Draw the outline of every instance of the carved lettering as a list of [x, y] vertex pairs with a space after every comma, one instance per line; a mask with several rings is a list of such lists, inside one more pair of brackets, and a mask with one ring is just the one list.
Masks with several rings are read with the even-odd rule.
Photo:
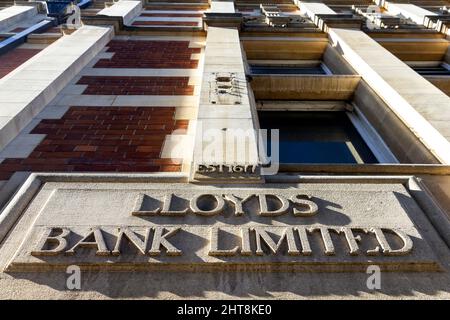
[[[57, 255], [65, 250], [68, 244], [66, 237], [68, 237], [71, 231], [66, 228], [50, 228], [45, 228], [45, 229], [39, 241], [36, 246], [35, 250], [31, 251], [31, 254], [35, 256], [44, 256]], [[50, 244], [57, 245], [50, 249], [44, 249], [47, 245], [51, 245]], [[51, 236], [51, 234], [54, 234], [55, 232], [60, 234]]]
[[226, 196], [225, 194], [225, 199], [233, 203], [235, 210], [234, 215], [236, 216], [240, 216], [244, 214], [243, 208], [243, 204], [254, 196], [255, 195], [250, 195], [245, 197], [241, 199], [231, 194], [227, 194]]
[[164, 235], [163, 233], [165, 229], [164, 227], [155, 227], [154, 230], [154, 235], [151, 248], [149, 252], [150, 255], [158, 255], [162, 254], [160, 249], [162, 245], [166, 250], [168, 255], [174, 256], [178, 256], [182, 254], [182, 251], [173, 246], [167, 239], [168, 238], [176, 234], [181, 228], [174, 228], [166, 233]]
[[[371, 228], [370, 232], [374, 233], [376, 237], [379, 244], [380, 244], [382, 253], [387, 256], [398, 256], [405, 255], [411, 252], [413, 247], [413, 243], [410, 237], [405, 233], [403, 231], [391, 229]], [[400, 238], [403, 244], [402, 248], [396, 249], [392, 249], [387, 240], [383, 230], [387, 232], [395, 235]], [[378, 246], [373, 250], [369, 250], [370, 254], [374, 254], [378, 253], [380, 248]]]
[[296, 229], [298, 233], [302, 249], [302, 254], [307, 256], [312, 254], [312, 252], [308, 238], [307, 232], [307, 228], [302, 226], [303, 227], [297, 227]]
[[335, 248], [329, 230], [333, 230], [326, 227], [321, 226], [319, 227], [315, 227], [309, 228], [309, 232], [320, 231], [321, 236], [324, 248], [324, 253], [327, 255], [335, 255]]
[[251, 173], [255, 173], [257, 165], [232, 165], [220, 164], [216, 165], [208, 164], [199, 164], [198, 166], [197, 164], [196, 172], [201, 173], [247, 173], [245, 174]]
[[240, 255], [248, 256], [252, 254], [250, 244], [250, 229], [248, 228], [241, 228], [241, 232], [242, 242]]
[[298, 195], [291, 197], [291, 199], [290, 199], [293, 203], [298, 205], [301, 209], [295, 208], [294, 206], [293, 213], [295, 216], [304, 217], [308, 217], [316, 215], [318, 212], [318, 208], [317, 204], [312, 201], [308, 199], [306, 199], [302, 198], [305, 197], [310, 198], [310, 197], [302, 195]]
[[138, 252], [143, 255], [147, 254], [146, 253], [147, 245], [151, 228], [146, 228], [146, 230], [144, 240], [141, 240], [137, 235], [137, 234], [127, 227], [123, 227], [118, 229], [119, 231], [117, 238], [116, 244], [113, 251], [112, 252], [113, 255], [120, 255], [121, 252], [120, 249], [122, 243], [122, 239], [125, 238], [138, 249]]
[[[406, 233], [400, 230], [387, 228], [333, 227], [318, 225], [310, 227], [298, 225], [299, 226], [285, 226], [229, 227], [224, 226], [200, 227], [199, 233], [209, 240], [209, 250], [207, 254], [214, 257], [250, 256], [254, 254], [260, 256], [265, 255], [265, 246], [273, 255], [283, 255], [281, 248], [286, 245], [288, 256], [307, 256], [321, 254], [332, 256], [337, 254], [355, 256], [363, 254], [370, 256], [376, 255], [393, 256], [400, 256], [410, 254], [413, 248], [413, 241]], [[40, 236], [35, 249], [30, 252], [32, 256], [53, 256], [64, 253], [68, 255], [83, 254], [80, 249], [84, 248], [95, 249], [96, 256], [119, 256], [131, 248], [136, 250], [139, 255], [159, 256], [164, 250], [167, 256], [180, 256], [183, 252], [173, 245], [171, 238], [180, 231], [181, 227], [150, 226], [146, 227], [138, 226], [125, 226], [117, 227], [117, 232], [105, 231], [112, 227], [95, 226], [89, 229], [82, 238], [77, 240], [70, 250], [67, 250], [77, 232], [72, 231], [67, 227], [53, 227], [45, 228]], [[362, 252], [361, 245], [366, 247], [376, 241], [376, 248]], [[106, 232], [111, 236], [107, 238], [114, 250], [110, 251], [104, 237]], [[324, 249], [315, 253], [312, 244], [319, 245]], [[341, 240], [334, 243], [331, 233], [335, 233]], [[319, 237], [310, 236], [317, 231]], [[231, 239], [238, 239], [238, 243], [234, 243]], [[208, 235], [203, 229], [208, 228]], [[124, 246], [125, 241], [129, 246]]]
[[263, 255], [264, 253], [261, 246], [262, 240], [275, 255], [278, 251], [284, 240], [286, 240], [288, 245], [288, 255], [299, 255], [300, 253], [296, 245], [294, 238], [293, 228], [286, 228], [280, 238], [277, 244], [267, 233], [263, 228], [252, 228], [255, 232], [256, 240], [256, 247], [257, 245], [256, 254], [259, 255]]
[[208, 253], [211, 256], [234, 256], [239, 250], [239, 246], [236, 246], [232, 249], [225, 250], [223, 249], [218, 249], [219, 245], [219, 236], [220, 228], [213, 227], [210, 231], [210, 249]]
[[65, 253], [71, 255], [75, 254], [75, 249], [80, 248], [97, 248], [96, 255], [102, 256], [106, 255], [110, 255], [111, 253], [106, 246], [102, 231], [99, 227], [91, 228], [90, 232], [84, 237], [74, 246], [69, 250]]
[[[361, 236], [357, 235], [356, 237], [353, 232], [351, 228], [343, 227], [339, 230], [344, 233], [349, 249], [349, 254], [352, 255], [358, 255], [360, 252], [359, 245], [358, 247], [358, 242], [361, 241]], [[358, 229], [354, 228], [353, 230], [359, 230], [363, 231], [363, 229]]]
[[[193, 213], [204, 216], [211, 216], [220, 214], [223, 212], [225, 205], [224, 198], [223, 200], [222, 196], [216, 195], [200, 194], [202, 195], [197, 195], [192, 198], [190, 202], [190, 208]], [[206, 210], [199, 208], [198, 204], [199, 200], [203, 198], [207, 198], [208, 197], [214, 197], [215, 201], [215, 207], [211, 209], [207, 210]]]
[[[272, 217], [282, 215], [286, 213], [289, 209], [289, 201], [285, 198], [282, 196], [277, 195], [273, 195], [259, 194], [258, 196], [259, 200], [260, 210], [259, 214], [262, 216], [270, 216]], [[281, 203], [281, 205], [278, 209], [274, 210], [269, 210], [268, 199], [268, 197], [275, 199]]]
[[188, 211], [188, 208], [186, 208], [182, 210], [171, 210], [174, 194], [172, 193], [166, 195], [163, 203], [163, 207], [161, 211], [161, 215], [174, 216], [181, 216], [185, 215]]
[[[254, 197], [258, 198], [260, 208], [257, 214], [264, 217], [274, 217], [289, 213], [297, 217], [310, 217], [318, 214], [318, 205], [309, 196], [301, 194], [291, 196], [290, 199], [278, 194], [251, 194], [242, 196], [233, 194], [201, 194], [193, 196], [189, 199], [183, 199], [180, 197], [177, 201], [177, 196], [172, 193], [166, 193], [163, 199], [159, 200], [144, 194], [140, 194], [137, 198], [134, 211], [131, 214], [138, 216], [153, 216], [157, 215], [164, 216], [177, 216], [182, 217], [189, 213], [205, 216], [214, 216], [223, 213], [229, 202], [230, 207], [234, 207], [234, 216], [241, 216], [245, 214], [244, 206], [245, 203]], [[147, 203], [152, 201], [158, 202], [158, 208]], [[186, 207], [175, 209], [177, 203]], [[151, 206], [153, 210], [142, 210], [147, 206]], [[163, 202], [160, 208], [159, 202]], [[185, 203], [190, 203], [187, 207]]]

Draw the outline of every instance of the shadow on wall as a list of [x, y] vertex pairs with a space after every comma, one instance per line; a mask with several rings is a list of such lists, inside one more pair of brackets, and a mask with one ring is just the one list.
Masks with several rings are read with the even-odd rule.
[[[442, 295], [450, 298], [450, 277], [448, 272], [381, 272], [380, 276], [381, 290], [368, 289], [367, 282], [371, 275], [364, 272], [344, 272], [340, 273], [312, 272], [272, 272], [232, 271], [194, 272], [168, 271], [148, 272], [144, 271], [126, 272], [103, 272], [81, 271], [81, 291], [67, 289], [66, 285], [69, 275], [63, 272], [10, 273], [2, 275], [0, 298], [5, 298], [17, 295], [18, 288], [22, 288], [21, 297], [34, 298], [126, 298], [227, 298], [312, 298], [316, 297], [333, 298], [397, 298]], [[412, 237], [415, 244], [422, 240], [428, 244], [444, 268], [448, 268], [448, 248], [438, 236], [427, 217], [412, 197], [406, 194], [395, 192], [394, 195], [422, 235], [424, 239]], [[420, 245], [417, 250], [423, 250], [424, 246]]]
[[[403, 296], [434, 295], [440, 292], [449, 294], [450, 282], [448, 275], [441, 273], [403, 273], [389, 272], [381, 274], [381, 290], [371, 290], [367, 288], [367, 280], [370, 275], [363, 273], [290, 273], [238, 272], [200, 272], [196, 273], [184, 272], [142, 272], [126, 273], [118, 272], [98, 273], [88, 272], [82, 273], [81, 291], [71, 291], [66, 289], [66, 280], [68, 276], [64, 273], [16, 273], [14, 282], [26, 280], [39, 285], [32, 297], [55, 298], [145, 298], [226, 298], [231, 296], [241, 298], [297, 298], [321, 296], [331, 298], [341, 297], [352, 298], [362, 297], [373, 298], [385, 295], [391, 298]], [[9, 292], [6, 287], [4, 293]]]

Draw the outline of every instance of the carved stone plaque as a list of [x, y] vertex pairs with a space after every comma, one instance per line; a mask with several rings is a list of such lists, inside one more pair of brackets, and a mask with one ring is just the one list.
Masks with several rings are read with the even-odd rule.
[[[364, 272], [368, 265], [378, 265], [382, 270], [397, 271], [437, 271], [442, 270], [430, 243], [436, 239], [437, 233], [425, 217], [424, 213], [401, 183], [318, 183], [212, 186], [203, 186], [181, 183], [142, 183], [46, 182], [20, 217], [1, 250], [10, 254], [5, 268], [8, 272], [63, 270], [71, 264], [89, 270], [134, 271], [167, 270], [209, 270], [320, 271], [332, 272], [355, 271]], [[416, 224], [417, 219], [421, 220], [419, 229]]]
[[259, 165], [229, 165], [223, 164], [219, 165], [201, 164], [194, 164], [194, 173], [193, 177], [195, 181], [219, 181], [228, 182], [232, 180], [238, 182], [239, 180], [245, 183], [249, 183], [254, 182], [261, 181], [260, 170], [261, 169]]

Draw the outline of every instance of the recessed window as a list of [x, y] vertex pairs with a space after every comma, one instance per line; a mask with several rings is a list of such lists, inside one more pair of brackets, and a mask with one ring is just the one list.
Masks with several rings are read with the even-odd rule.
[[[376, 158], [357, 131], [349, 119], [345, 112], [324, 112], [286, 111], [282, 112], [272, 111], [259, 111], [259, 115], [260, 127], [263, 129], [279, 129], [279, 163], [293, 163], [316, 164], [320, 163], [337, 164], [378, 163]], [[270, 150], [272, 150], [269, 137], [268, 142], [268, 156], [271, 156]], [[270, 138], [270, 130], [268, 134]]]
[[309, 66], [287, 65], [250, 65], [250, 69], [251, 73], [255, 75], [266, 74], [281, 74], [279, 75], [288, 74], [300, 75], [303, 74], [310, 74], [323, 75], [327, 74], [327, 73], [321, 63], [317, 65]]
[[443, 65], [440, 65], [436, 66], [413, 66], [412, 68], [418, 73], [425, 76], [428, 75], [442, 75], [449, 76], [450, 74], [450, 70], [444, 66]]

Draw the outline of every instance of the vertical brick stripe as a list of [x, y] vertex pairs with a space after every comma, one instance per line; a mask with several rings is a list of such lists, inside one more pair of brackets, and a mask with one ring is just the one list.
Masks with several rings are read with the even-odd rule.
[[203, 16], [203, 13], [164, 13], [160, 13], [154, 12], [156, 13], [143, 13], [139, 16], [144, 17], [199, 17], [199, 18]]
[[199, 24], [198, 22], [188, 21], [137, 21], [132, 23], [133, 26], [152, 26], [156, 25], [163, 26], [198, 26]]

